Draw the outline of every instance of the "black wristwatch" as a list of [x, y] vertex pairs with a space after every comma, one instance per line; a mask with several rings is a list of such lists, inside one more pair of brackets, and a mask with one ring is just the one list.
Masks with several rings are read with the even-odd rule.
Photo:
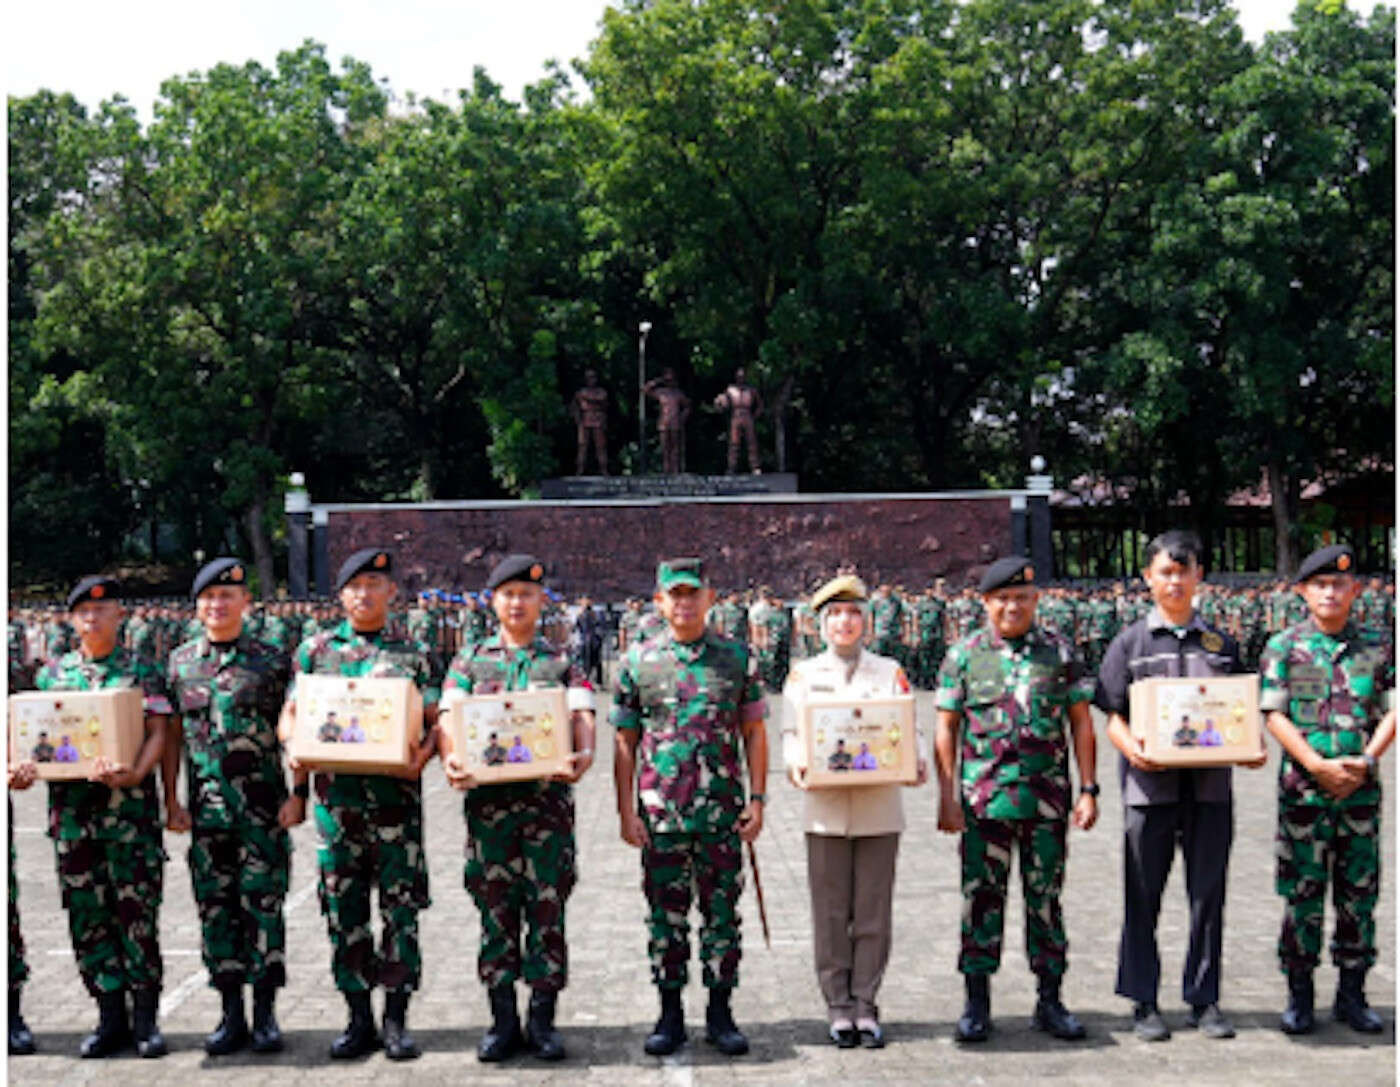
[[1366, 763], [1369, 777], [1373, 780], [1378, 779], [1378, 760], [1375, 755], [1367, 754], [1363, 754], [1363, 759]]
[[766, 805], [766, 793], [757, 792], [755, 793], [751, 793], [749, 799], [751, 803], [755, 801]]
[[309, 781], [294, 785], [292, 792], [295, 797], [302, 799], [308, 799], [310, 791]]
[[1097, 799], [1101, 792], [1101, 787], [1096, 784], [1089, 784], [1081, 785], [1080, 789], [1080, 793], [1084, 795], [1088, 795]]

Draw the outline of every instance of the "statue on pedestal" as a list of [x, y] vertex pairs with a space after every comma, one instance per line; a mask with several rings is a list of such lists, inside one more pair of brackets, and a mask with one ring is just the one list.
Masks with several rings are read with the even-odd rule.
[[754, 420], [762, 411], [762, 399], [757, 390], [746, 383], [746, 370], [741, 367], [736, 370], [733, 382], [713, 402], [717, 409], [728, 409], [730, 413], [727, 459], [727, 474], [736, 474], [740, 443], [746, 442], [748, 465], [753, 474], [761, 474]]
[[663, 472], [667, 474], [677, 474], [683, 471], [684, 459], [684, 428], [691, 409], [691, 400], [677, 385], [674, 369], [667, 368], [660, 377], [648, 381], [644, 386], [644, 392], [658, 402], [660, 409], [658, 424], [662, 448]]
[[609, 475], [606, 429], [607, 419], [608, 393], [599, 384], [596, 370], [589, 368], [585, 374], [585, 384], [575, 394], [570, 406], [570, 412], [576, 424], [577, 440], [576, 475], [584, 476], [588, 447], [591, 442], [600, 475]]

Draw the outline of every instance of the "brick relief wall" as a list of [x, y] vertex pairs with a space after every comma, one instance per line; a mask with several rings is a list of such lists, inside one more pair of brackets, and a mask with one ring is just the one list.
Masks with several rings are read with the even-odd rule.
[[480, 589], [491, 567], [508, 552], [534, 552], [551, 567], [550, 584], [569, 595], [585, 592], [605, 601], [652, 592], [656, 562], [660, 557], [698, 554], [706, 559], [714, 584], [721, 588], [768, 584], [787, 598], [802, 594], [844, 564], [852, 564], [866, 581], [921, 587], [941, 576], [957, 589], [1011, 547], [1010, 501], [1004, 496], [980, 498], [814, 500], [810, 502], [681, 502], [616, 506], [528, 503], [496, 508], [394, 508], [332, 509], [327, 520], [331, 576], [348, 554], [363, 546], [393, 547], [403, 588]]

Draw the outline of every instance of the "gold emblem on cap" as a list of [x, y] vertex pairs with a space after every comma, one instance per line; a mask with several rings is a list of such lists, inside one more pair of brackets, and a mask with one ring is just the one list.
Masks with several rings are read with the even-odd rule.
[[236, 565], [230, 569], [229, 576], [232, 581], [238, 582], [244, 580], [244, 573], [243, 569], [240, 565]]
[[90, 591], [90, 595], [94, 600], [101, 599], [105, 594], [105, 586], [99, 584], [94, 586]]
[[373, 558], [373, 565], [377, 568], [383, 568], [387, 562], [387, 555], [381, 551]]
[[1023, 579], [1025, 582], [1029, 582], [1033, 581], [1034, 571], [1032, 566], [1027, 565], [1022, 572]]
[[1351, 559], [1350, 555], [1344, 553], [1337, 558], [1336, 565], [1338, 570], [1344, 572], [1348, 570], [1351, 564]]
[[530, 567], [529, 572], [531, 579], [537, 581], [541, 579], [543, 575], [543, 568], [541, 564], [537, 563]]

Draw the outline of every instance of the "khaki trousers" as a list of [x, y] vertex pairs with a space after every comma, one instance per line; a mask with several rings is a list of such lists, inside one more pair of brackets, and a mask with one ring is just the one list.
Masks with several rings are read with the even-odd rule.
[[892, 896], [899, 839], [899, 833], [862, 837], [838, 837], [808, 833], [806, 837], [814, 939], [814, 958], [819, 985], [828, 1007], [828, 1021], [865, 1017], [878, 1018], [877, 995], [889, 957], [892, 927]]

